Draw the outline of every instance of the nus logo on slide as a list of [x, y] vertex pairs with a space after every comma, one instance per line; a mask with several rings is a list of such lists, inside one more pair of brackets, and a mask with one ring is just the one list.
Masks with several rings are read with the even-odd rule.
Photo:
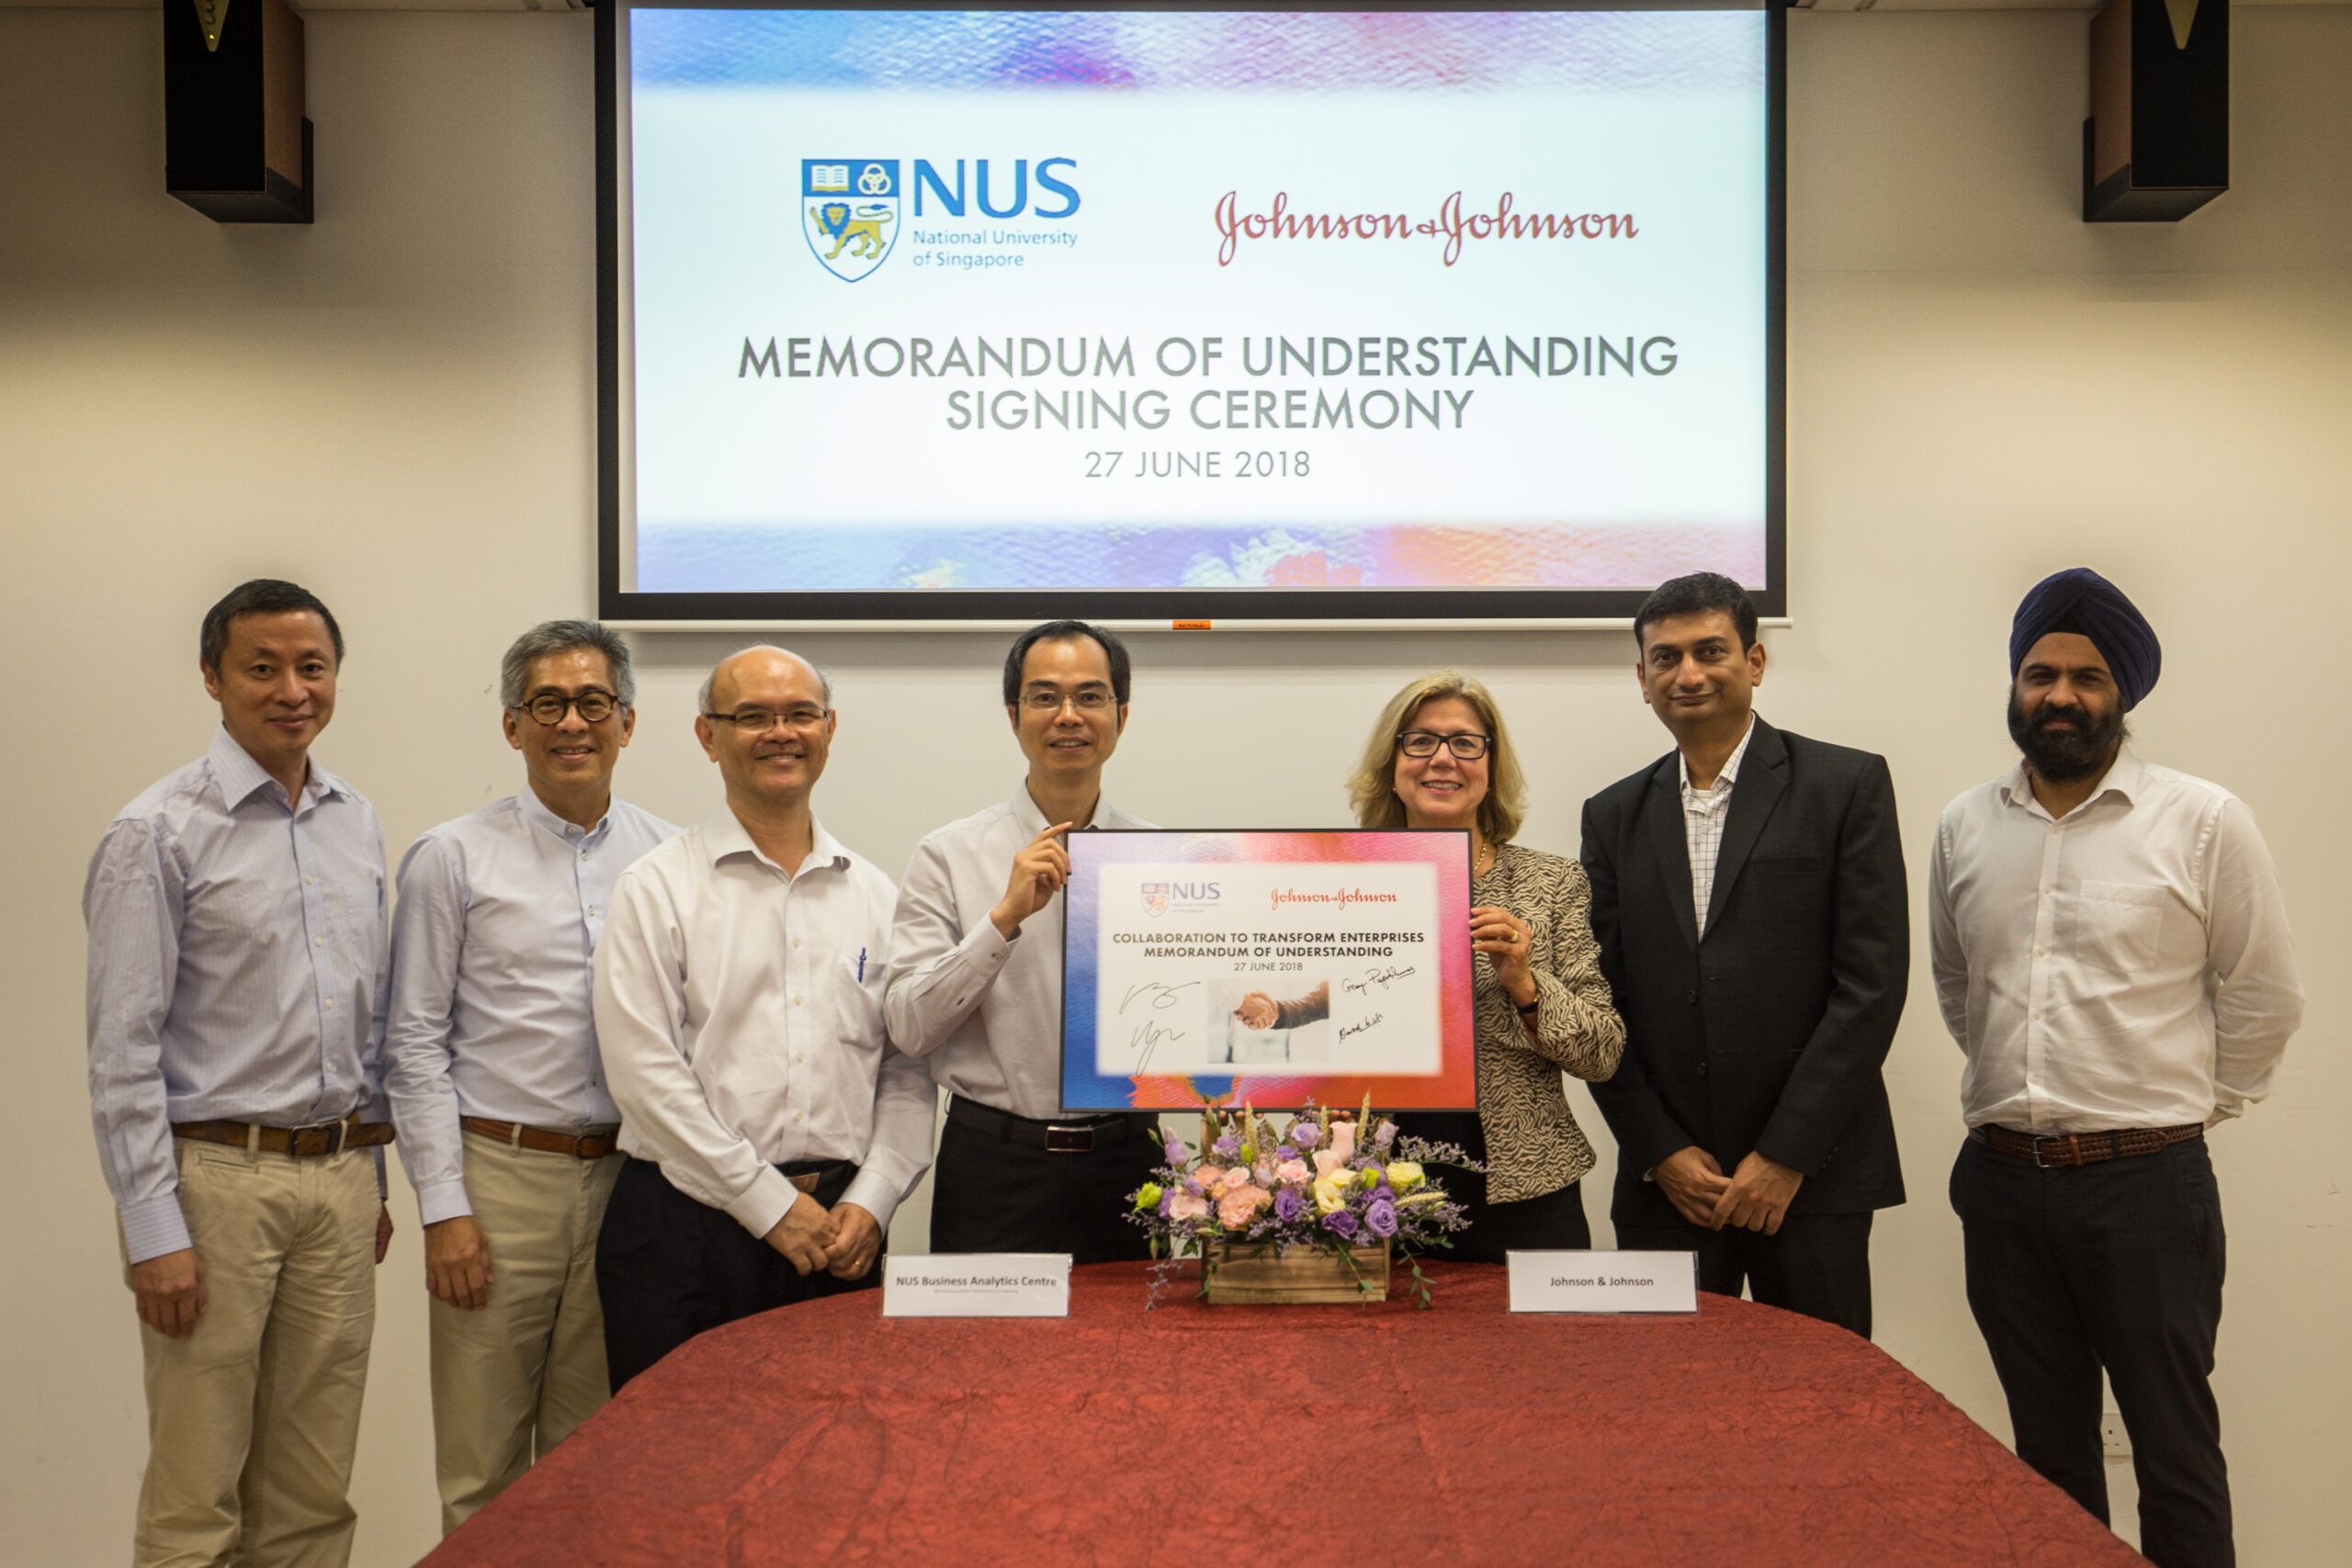
[[864, 279], [884, 262], [895, 244], [901, 217], [900, 164], [897, 159], [803, 159], [802, 164], [803, 228], [814, 257], [833, 275], [852, 283]]
[[814, 258], [837, 278], [854, 283], [875, 272], [890, 254], [905, 218], [904, 197], [910, 185], [914, 216], [936, 220], [966, 218], [1063, 220], [1078, 212], [1081, 195], [1068, 176], [1076, 167], [1075, 159], [1056, 156], [1035, 161], [1015, 158], [1008, 170], [1003, 161], [978, 160], [913, 160], [910, 175], [902, 179], [902, 160], [876, 158], [810, 158], [802, 160], [802, 225]]

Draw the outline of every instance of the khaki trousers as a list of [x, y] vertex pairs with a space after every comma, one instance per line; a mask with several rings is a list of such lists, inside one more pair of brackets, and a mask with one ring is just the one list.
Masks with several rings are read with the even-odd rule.
[[487, 1242], [492, 1280], [481, 1311], [464, 1311], [435, 1299], [430, 1303], [432, 1389], [443, 1533], [454, 1530], [606, 1402], [610, 1391], [594, 1265], [595, 1240], [622, 1158], [588, 1159], [520, 1148], [468, 1130], [463, 1135], [467, 1197]]
[[379, 1202], [373, 1155], [364, 1149], [309, 1159], [176, 1139], [180, 1205], [203, 1271], [209, 1304], [189, 1337], [174, 1339], [141, 1325], [151, 1443], [133, 1546], [136, 1568], [343, 1568], [349, 1557], [356, 1516], [347, 1501], [375, 1316], [375, 1240]]

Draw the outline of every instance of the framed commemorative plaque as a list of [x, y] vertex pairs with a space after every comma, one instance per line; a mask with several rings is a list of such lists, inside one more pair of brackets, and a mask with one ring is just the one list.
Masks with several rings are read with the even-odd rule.
[[1380, 1109], [1466, 1109], [1476, 1105], [1468, 834], [1460, 831], [1109, 830], [1069, 834], [1062, 1055], [1065, 1111], [1185, 1110], [1208, 1100], [1246, 1100], [1261, 1109], [1357, 1105], [1367, 1093]]

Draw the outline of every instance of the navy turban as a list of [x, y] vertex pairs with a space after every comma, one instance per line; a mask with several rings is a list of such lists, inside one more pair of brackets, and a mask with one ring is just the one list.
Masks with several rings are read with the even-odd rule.
[[2120, 691], [2127, 712], [2156, 685], [2161, 665], [2161, 646], [2152, 626], [2120, 590], [2087, 567], [2057, 571], [2038, 583], [2028, 592], [2015, 613], [2009, 644], [2012, 679], [2035, 643], [2052, 633], [2075, 633], [2088, 637], [2104, 659]]

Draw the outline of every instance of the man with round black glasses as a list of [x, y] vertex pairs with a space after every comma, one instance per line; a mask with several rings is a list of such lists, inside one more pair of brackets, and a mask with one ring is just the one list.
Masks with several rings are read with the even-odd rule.
[[501, 671], [503, 734], [525, 761], [526, 789], [425, 833], [400, 866], [387, 1043], [389, 1093], [424, 1228], [437, 1474], [445, 1533], [455, 1529], [597, 1409], [611, 1393], [594, 1258], [599, 1226], [617, 1173], [617, 1111], [606, 1086], [592, 1010], [593, 955], [619, 873], [679, 829], [612, 794], [612, 774], [635, 727], [633, 669], [628, 644], [601, 624], [569, 619], [533, 626], [507, 649]]

